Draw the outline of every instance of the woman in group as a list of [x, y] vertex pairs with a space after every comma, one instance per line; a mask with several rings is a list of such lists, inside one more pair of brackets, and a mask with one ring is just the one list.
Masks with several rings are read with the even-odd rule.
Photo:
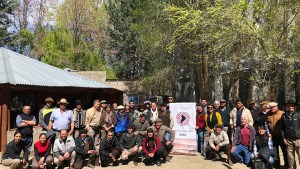
[[146, 156], [144, 162], [146, 166], [153, 165], [151, 164], [156, 163], [157, 166], [161, 166], [161, 163], [160, 158], [164, 157], [164, 153], [165, 154], [162, 148], [161, 149], [161, 144], [160, 140], [158, 136], [154, 136], [154, 131], [152, 128], [148, 128], [147, 131], [147, 135], [145, 139], [143, 140], [142, 145], [142, 149]]
[[48, 168], [52, 167], [53, 159], [52, 155], [50, 154], [51, 148], [51, 143], [49, 139], [48, 141], [45, 133], [41, 133], [39, 137], [39, 140], [35, 143], [34, 148], [34, 157], [32, 160], [32, 168], [35, 169], [41, 169], [45, 168], [45, 163], [47, 168]]
[[113, 131], [115, 126], [117, 122], [117, 120], [115, 112], [112, 111], [111, 107], [112, 106], [108, 104], [106, 107], [106, 109], [104, 113], [102, 113], [100, 120], [100, 125], [102, 126], [101, 133], [101, 140], [105, 139], [106, 137], [107, 132], [109, 131]]
[[[21, 140], [21, 133], [17, 131], [14, 134], [14, 139], [7, 144], [6, 150], [2, 157], [2, 163], [4, 166], [8, 166], [11, 169], [21, 168], [25, 169], [28, 168], [28, 157], [29, 153], [27, 148], [26, 147], [25, 143]], [[21, 151], [23, 151], [23, 158], [21, 155], [20, 157]]]
[[204, 140], [205, 124], [205, 112], [203, 107], [202, 106], [198, 106], [197, 108], [196, 117], [196, 126], [195, 130], [196, 128], [197, 140], [197, 144], [198, 152], [202, 154], [204, 157], [204, 153], [203, 146]]

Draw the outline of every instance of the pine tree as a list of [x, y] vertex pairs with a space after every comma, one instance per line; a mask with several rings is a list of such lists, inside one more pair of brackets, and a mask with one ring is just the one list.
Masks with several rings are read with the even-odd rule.
[[11, 26], [11, 18], [10, 20], [12, 13], [13, 15], [13, 10], [15, 6], [15, 0], [0, 0], [0, 46], [9, 46], [10, 42], [11, 42], [13, 37], [11, 32], [7, 29]]

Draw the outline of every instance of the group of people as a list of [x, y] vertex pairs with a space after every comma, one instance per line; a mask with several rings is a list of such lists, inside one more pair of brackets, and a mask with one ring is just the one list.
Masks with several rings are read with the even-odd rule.
[[251, 100], [248, 100], [249, 108], [244, 107], [244, 103], [240, 98], [236, 102], [235, 107], [231, 110], [228, 108], [224, 99], [215, 101], [214, 104], [208, 104], [206, 100], [203, 99], [197, 108], [196, 119], [196, 127], [198, 151], [202, 155], [207, 159], [217, 160], [220, 159], [220, 153], [224, 152], [227, 156], [228, 165], [232, 166], [233, 164], [232, 160], [251, 166], [257, 161], [262, 161], [268, 168], [279, 167], [280, 165], [279, 147], [281, 148], [284, 161], [284, 167], [290, 169], [296, 169], [297, 165], [295, 161], [295, 152], [296, 152], [300, 162], [300, 113], [295, 111], [298, 105], [294, 100], [288, 100], [285, 104], [285, 112], [280, 110], [279, 110], [277, 102], [264, 101], [260, 103], [261, 108], [255, 107], [255, 101]]
[[[95, 100], [92, 107], [86, 110], [83, 109], [82, 100], [75, 100], [75, 108], [72, 110], [67, 109], [68, 103], [65, 98], [60, 99], [58, 108], [54, 107], [54, 101], [51, 97], [45, 98], [45, 105], [39, 112], [38, 123], [42, 128], [42, 132], [39, 136], [39, 140], [34, 143], [34, 153], [31, 166], [35, 169], [42, 168], [51, 168], [55, 166], [62, 168], [66, 167], [80, 169], [85, 166], [92, 168], [100, 165], [104, 167], [111, 165], [119, 165], [120, 161], [124, 166], [132, 159], [135, 166], [142, 160], [147, 165], [156, 165], [160, 166], [162, 162], [169, 162], [171, 158], [169, 154], [173, 147], [173, 142], [175, 137], [175, 133], [172, 129], [173, 119], [167, 104], [161, 104], [159, 108], [156, 102], [145, 101], [137, 110], [134, 101], [130, 101], [128, 105], [109, 104], [104, 100]], [[31, 113], [31, 108], [28, 104], [23, 107], [23, 113], [17, 116], [16, 121], [18, 128], [14, 135], [14, 139], [7, 144], [6, 150], [2, 158], [2, 164], [11, 168], [28, 168], [28, 159], [33, 142], [33, 126], [37, 125], [37, 119]], [[173, 97], [169, 97], [171, 102]], [[20, 155], [23, 150], [23, 156]]]

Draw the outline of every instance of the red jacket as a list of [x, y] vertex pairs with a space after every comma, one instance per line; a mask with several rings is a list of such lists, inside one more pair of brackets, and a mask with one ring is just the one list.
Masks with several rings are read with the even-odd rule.
[[205, 126], [205, 114], [201, 115], [203, 116], [196, 116], [196, 127], [197, 125], [199, 129], [203, 129]]
[[160, 140], [158, 136], [155, 136], [155, 138], [153, 142], [147, 140], [147, 138], [148, 137], [144, 138], [142, 145], [143, 152], [148, 156], [149, 156], [149, 153], [153, 153], [154, 154], [161, 148], [161, 144]]

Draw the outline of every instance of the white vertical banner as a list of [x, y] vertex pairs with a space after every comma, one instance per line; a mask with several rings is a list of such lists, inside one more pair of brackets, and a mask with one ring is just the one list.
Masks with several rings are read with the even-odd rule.
[[196, 129], [195, 131], [196, 123], [196, 103], [170, 103], [169, 106], [170, 106], [170, 110], [174, 120], [174, 125], [172, 129], [175, 131], [175, 137], [174, 144], [173, 142], [174, 147], [172, 151], [174, 153], [195, 154], [196, 154], [197, 150]]

